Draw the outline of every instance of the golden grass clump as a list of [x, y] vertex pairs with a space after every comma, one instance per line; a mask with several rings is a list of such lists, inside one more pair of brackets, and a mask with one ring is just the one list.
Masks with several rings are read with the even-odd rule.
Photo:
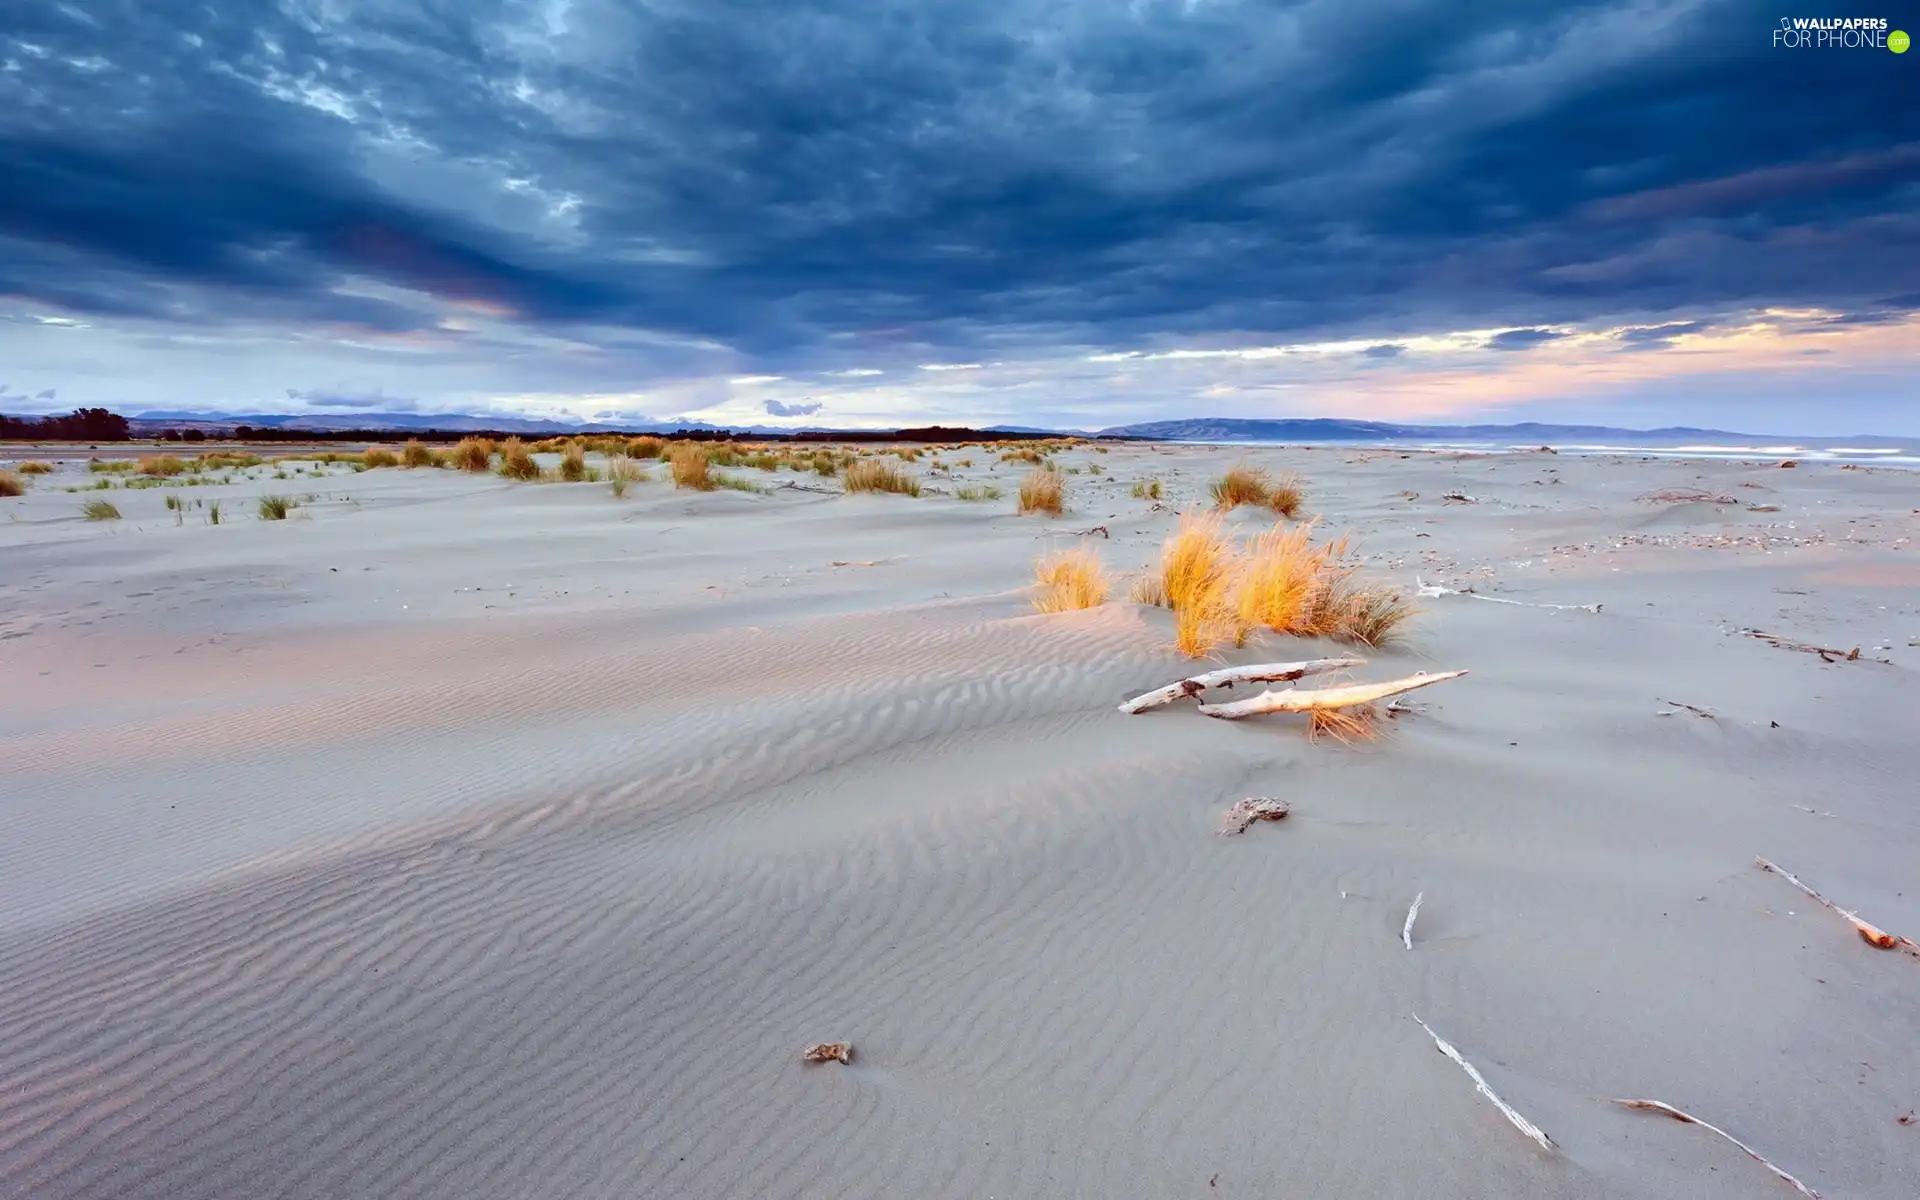
[[662, 458], [665, 452], [666, 444], [662, 438], [648, 436], [633, 439], [627, 443], [626, 452], [629, 457], [638, 460], [656, 460]]
[[882, 492], [918, 496], [922, 493], [919, 481], [899, 468], [874, 458], [859, 460], [845, 469], [843, 480], [847, 493], [866, 492]]
[[361, 460], [368, 469], [396, 467], [400, 465], [401, 459], [390, 448], [382, 446], [367, 447], [362, 453]]
[[521, 438], [514, 436], [507, 439], [501, 446], [501, 462], [498, 473], [506, 478], [522, 481], [537, 481], [540, 477], [540, 469], [530, 449]]
[[55, 469], [52, 464], [41, 461], [29, 461], [18, 464], [16, 470], [23, 475], [43, 475], [53, 473]]
[[1304, 485], [1298, 476], [1291, 472], [1284, 472], [1274, 480], [1267, 499], [1267, 506], [1280, 515], [1290, 519], [1298, 517], [1304, 501]]
[[1057, 517], [1063, 515], [1065, 504], [1064, 475], [1049, 466], [1037, 466], [1022, 479], [1019, 489], [1018, 512], [1022, 514], [1038, 512]]
[[608, 471], [610, 488], [615, 498], [624, 498], [632, 483], [645, 481], [648, 477], [644, 468], [631, 458], [624, 455], [617, 454], [610, 458]]
[[401, 466], [410, 469], [434, 466], [434, 455], [419, 439], [415, 438], [407, 441], [403, 446], [400, 457]]
[[186, 473], [190, 467], [185, 461], [173, 455], [143, 456], [138, 460], [137, 469], [140, 474], [152, 477], [169, 477]]
[[95, 499], [84, 503], [82, 511], [88, 521], [120, 520], [122, 515], [115, 505], [105, 499]]
[[26, 481], [20, 474], [13, 470], [0, 469], [0, 498], [6, 498], [19, 497], [25, 494], [27, 487]]
[[1301, 524], [1289, 528], [1278, 526], [1249, 540], [1242, 561], [1242, 570], [1236, 594], [1236, 644], [1244, 644], [1251, 631], [1262, 628], [1278, 633], [1300, 632], [1310, 616], [1314, 614], [1328, 582], [1325, 572], [1336, 548], [1332, 545], [1314, 546], [1311, 541], [1312, 525]]
[[1183, 513], [1177, 532], [1163, 544], [1160, 583], [1168, 607], [1174, 612], [1175, 649], [1190, 658], [1202, 658], [1234, 635], [1236, 629], [1234, 595], [1239, 576], [1239, 555], [1223, 531], [1219, 513]]
[[588, 472], [585, 460], [586, 447], [578, 440], [566, 442], [563, 448], [559, 470], [561, 479], [567, 482], [581, 482], [587, 480]]
[[475, 473], [484, 472], [490, 469], [494, 446], [490, 439], [468, 437], [460, 440], [452, 449], [450, 458], [454, 468]]
[[1025, 462], [1038, 465], [1045, 461], [1045, 456], [1040, 450], [1030, 447], [1022, 447], [1003, 452], [1000, 456], [1001, 463]]
[[1163, 486], [1161, 481], [1157, 479], [1142, 481], [1137, 481], [1132, 485], [1131, 494], [1135, 499], [1149, 499], [1157, 501], [1163, 498]]
[[1381, 731], [1377, 711], [1374, 705], [1362, 705], [1339, 709], [1315, 709], [1309, 715], [1308, 732], [1309, 740], [1317, 740], [1321, 737], [1330, 737], [1344, 744], [1375, 740]]
[[1084, 547], [1043, 555], [1036, 563], [1036, 591], [1033, 604], [1038, 612], [1055, 613], [1088, 609], [1102, 605], [1107, 598], [1109, 586], [1100, 558], [1092, 548]]
[[1211, 492], [1216, 505], [1224, 510], [1244, 505], [1266, 505], [1271, 491], [1271, 477], [1267, 471], [1237, 462], [1212, 485]]
[[125, 459], [117, 459], [105, 460], [97, 458], [89, 459], [88, 470], [93, 473], [122, 473], [132, 471], [136, 465], [133, 461]]
[[682, 442], [674, 445], [669, 453], [669, 461], [672, 478], [677, 488], [705, 491], [714, 490], [719, 485], [710, 470], [712, 459], [707, 447], [698, 443]]

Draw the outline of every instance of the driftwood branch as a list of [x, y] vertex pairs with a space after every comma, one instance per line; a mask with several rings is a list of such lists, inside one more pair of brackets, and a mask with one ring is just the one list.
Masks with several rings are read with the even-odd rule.
[[1752, 1148], [1718, 1127], [1663, 1102], [1649, 1099], [1615, 1099], [1614, 1103], [1631, 1109], [1659, 1112], [1681, 1122], [1700, 1126], [1731, 1143], [1805, 1196], [1820, 1200], [1820, 1194], [1758, 1153]]
[[1311, 675], [1365, 665], [1365, 660], [1351, 656], [1296, 662], [1259, 664], [1226, 668], [1190, 677], [1135, 697], [1120, 706], [1118, 711], [1131, 714], [1164, 705], [1214, 687], [1229, 687], [1238, 683], [1263, 682], [1289, 682]]
[[1416, 575], [1416, 594], [1422, 598], [1439, 598], [1449, 596], [1462, 596], [1483, 601], [1507, 605], [1566, 611], [1584, 611], [1597, 614], [1602, 610], [1602, 604], [1567, 604], [1523, 601], [1480, 594], [1472, 588], [1458, 589], [1440, 585], [1426, 585], [1421, 577]]
[[1905, 937], [1889, 933], [1867, 922], [1852, 911], [1840, 907], [1806, 884], [1793, 874], [1767, 859], [1756, 857], [1755, 862], [1761, 869], [1781, 876], [1812, 899], [1839, 915], [1850, 923], [1864, 940], [1877, 948], [1890, 950], [1899, 949], [1920, 958], [1920, 945]]
[[1765, 641], [1779, 648], [1815, 654], [1827, 662], [1844, 661], [1858, 661], [1861, 657], [1861, 649], [1857, 646], [1845, 651], [1790, 639], [1757, 630], [1745, 630], [1749, 637]]
[[1450, 1043], [1449, 1043], [1415, 1014], [1414, 1019], [1430, 1036], [1441, 1053], [1463, 1069], [1474, 1082], [1479, 1093], [1487, 1099], [1524, 1135], [1549, 1152], [1557, 1151], [1557, 1146], [1546, 1133], [1510, 1106], [1495, 1093], [1480, 1072]]
[[1219, 704], [1200, 704], [1197, 711], [1206, 716], [1230, 720], [1276, 712], [1311, 712], [1369, 704], [1406, 692], [1467, 675], [1466, 669], [1432, 674], [1422, 673], [1392, 681], [1315, 689], [1268, 690], [1244, 700]]

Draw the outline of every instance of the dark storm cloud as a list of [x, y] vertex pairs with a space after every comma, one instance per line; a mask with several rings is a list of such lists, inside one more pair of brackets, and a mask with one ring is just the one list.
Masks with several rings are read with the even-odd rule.
[[342, 323], [395, 333], [430, 327], [438, 315], [356, 285], [368, 280], [537, 327], [632, 325], [731, 344], [767, 365], [1061, 345], [1124, 346], [1182, 334], [1399, 334], [1506, 323], [1651, 322], [1692, 309], [1810, 304], [1861, 313], [1920, 273], [1920, 149], [1898, 120], [1913, 92], [1912, 64], [1889, 54], [1772, 50], [1772, 17], [1747, 3], [1537, 3], [1229, 0], [975, 0], [722, 0], [418, 3], [238, 6], [126, 1], [87, 9], [30, 3], [0, 43], [0, 247], [0, 290], [98, 317]]
[[1712, 327], [1708, 321], [1697, 321], [1671, 322], [1657, 325], [1633, 327], [1622, 330], [1618, 335], [1620, 341], [1632, 349], [1641, 350], [1670, 348], [1675, 337], [1703, 332]]
[[785, 403], [775, 400], [766, 400], [763, 408], [768, 414], [778, 417], [798, 417], [812, 415], [819, 412], [825, 406], [819, 402]]
[[1564, 332], [1541, 328], [1523, 328], [1501, 332], [1490, 339], [1489, 348], [1499, 351], [1522, 351], [1567, 337]]

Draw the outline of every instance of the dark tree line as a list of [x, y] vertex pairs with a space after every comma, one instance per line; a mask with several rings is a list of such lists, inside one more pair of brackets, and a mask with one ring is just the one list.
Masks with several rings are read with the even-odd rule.
[[131, 439], [129, 423], [125, 417], [102, 408], [83, 408], [66, 415], [52, 415], [41, 417], [14, 417], [0, 414], [0, 438], [10, 439], [100, 442], [125, 441]]

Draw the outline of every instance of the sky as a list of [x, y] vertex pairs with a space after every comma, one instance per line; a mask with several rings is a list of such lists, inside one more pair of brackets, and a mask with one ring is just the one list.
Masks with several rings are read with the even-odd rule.
[[[0, 31], [0, 411], [433, 412], [850, 428], [942, 423], [1088, 429], [1186, 417], [1346, 417], [1427, 423], [1542, 420], [1834, 436], [1920, 433], [1920, 53], [1885, 49], [1890, 30], [1920, 27], [1913, 0], [1579, 2], [1340, 0], [269, 0], [220, 5], [169, 0], [15, 0]], [[1788, 30], [1799, 17], [1869, 17], [1889, 26], [1833, 46]]]

